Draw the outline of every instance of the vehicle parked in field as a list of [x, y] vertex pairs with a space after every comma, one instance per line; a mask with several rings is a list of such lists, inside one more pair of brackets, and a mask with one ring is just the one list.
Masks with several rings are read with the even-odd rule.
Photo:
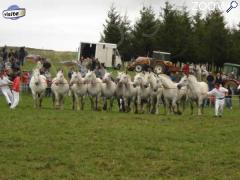
[[95, 43], [85, 42], [81, 42], [78, 49], [78, 61], [81, 57], [88, 58], [94, 58], [98, 59], [101, 64], [104, 64], [105, 67], [111, 67], [115, 68], [120, 69], [122, 65], [122, 62], [121, 57], [118, 51], [117, 46], [116, 44], [104, 43]]
[[175, 72], [179, 71], [179, 68], [173, 65], [173, 64], [170, 60], [170, 58], [171, 54], [166, 52], [156, 51], [153, 52], [153, 56], [152, 58], [148, 57], [138, 57], [135, 61], [128, 65], [127, 69], [130, 71], [134, 71], [135, 70], [137, 72], [147, 71], [148, 67], [152, 68], [155, 73], [159, 74], [169, 72]]
[[229, 63], [225, 63], [224, 65], [224, 69], [223, 70], [224, 74], [226, 74], [228, 78], [225, 80], [224, 81], [224, 86], [226, 87], [230, 86], [234, 91], [235, 92], [237, 92], [237, 88], [240, 84], [240, 65], [238, 64]]

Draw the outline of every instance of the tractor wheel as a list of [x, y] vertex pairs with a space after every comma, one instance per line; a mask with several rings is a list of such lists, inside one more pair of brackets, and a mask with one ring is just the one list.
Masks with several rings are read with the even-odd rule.
[[135, 71], [139, 73], [142, 72], [143, 68], [141, 65], [137, 65], [135, 68]]
[[156, 65], [154, 68], [154, 72], [157, 74], [165, 73], [165, 66], [163, 65]]

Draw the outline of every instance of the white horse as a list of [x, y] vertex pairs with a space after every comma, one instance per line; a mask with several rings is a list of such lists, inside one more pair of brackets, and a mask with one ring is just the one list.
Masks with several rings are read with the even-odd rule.
[[207, 83], [203, 82], [198, 82], [195, 76], [191, 75], [187, 76], [184, 76], [180, 81], [178, 85], [178, 88], [185, 86], [188, 88], [188, 99], [190, 100], [191, 110], [192, 115], [193, 113], [193, 104], [194, 100], [197, 104], [198, 106], [198, 115], [202, 115], [203, 111], [204, 101], [207, 97], [208, 87]]
[[125, 86], [122, 81], [121, 83], [120, 81], [121, 79], [123, 74], [125, 73], [122, 72], [118, 72], [116, 79], [116, 81], [115, 79], [117, 86], [116, 84], [116, 89], [115, 94], [117, 99], [119, 110], [119, 112], [125, 112], [126, 108], [125, 110], [124, 99], [123, 97], [124, 97], [125, 90]]
[[197, 80], [201, 81], [202, 77], [202, 70], [200, 64], [197, 64], [196, 67], [196, 74], [195, 72], [197, 79]]
[[105, 73], [105, 74], [102, 81], [103, 82], [102, 85], [102, 89], [103, 105], [104, 103], [103, 108], [103, 110], [107, 110], [107, 99], [110, 99], [110, 106], [109, 110], [112, 111], [113, 104], [116, 90], [117, 86], [112, 80], [112, 74], [110, 73]]
[[181, 114], [179, 107], [180, 102], [182, 98], [186, 95], [186, 89], [182, 90], [179, 90], [178, 87], [178, 83], [173, 82], [167, 75], [163, 74], [162, 74], [158, 76], [163, 86], [163, 93], [165, 105], [165, 112], [168, 114], [171, 112], [166, 110], [172, 110], [174, 113]]
[[[122, 90], [121, 88], [123, 95], [123, 102], [125, 109], [127, 112], [131, 111], [131, 103], [132, 101], [135, 105], [135, 107], [136, 107], [137, 103], [136, 105], [137, 89], [139, 88], [135, 87], [134, 86], [132, 80], [131, 82], [131, 78], [128, 74], [124, 73], [121, 73], [119, 82], [122, 86]], [[135, 114], [136, 112], [137, 114], [137, 109], [135, 108]]]
[[151, 97], [151, 113], [159, 114], [160, 102], [162, 100], [163, 94], [163, 87], [160, 80], [159, 79], [155, 74], [151, 72], [147, 72], [145, 75], [146, 78], [150, 86], [151, 92], [150, 99]]
[[140, 73], [135, 75], [133, 85], [135, 87], [137, 87], [137, 101], [136, 112], [138, 112], [138, 107], [140, 107], [140, 113], [142, 113], [144, 112], [143, 108], [144, 100], [147, 104], [148, 110], [149, 113], [150, 111], [150, 105], [151, 89], [147, 80], [145, 79], [144, 74]]
[[[100, 98], [102, 89], [102, 83], [101, 79], [97, 78], [94, 72], [93, 71], [89, 71], [86, 75], [85, 77], [85, 81], [83, 82], [87, 83], [87, 92], [90, 98], [91, 102], [91, 109], [94, 110], [98, 110], [98, 99]], [[93, 98], [95, 98], [95, 108], [94, 106], [94, 102]]]
[[83, 79], [80, 72], [73, 72], [70, 82], [70, 86], [73, 102], [73, 107], [72, 105], [73, 110], [75, 109], [80, 110], [80, 102], [81, 104], [81, 110], [85, 109], [84, 108], [84, 99], [87, 93], [87, 84], [84, 83], [84, 77]]
[[45, 92], [45, 91], [47, 87], [47, 81], [45, 76], [41, 75], [40, 76], [40, 72], [39, 69], [35, 69], [33, 72], [30, 82], [30, 84], [29, 84], [32, 94], [34, 101], [34, 106], [35, 108], [40, 107], [42, 106], [42, 102]]
[[59, 71], [56, 76], [52, 81], [51, 89], [53, 93], [53, 103], [54, 107], [63, 109], [64, 101], [64, 97], [68, 94], [69, 90], [69, 85], [67, 81], [64, 77], [63, 71]]

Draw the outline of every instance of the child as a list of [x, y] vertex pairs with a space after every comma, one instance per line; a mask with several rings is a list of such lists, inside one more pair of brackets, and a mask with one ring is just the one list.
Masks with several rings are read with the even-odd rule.
[[206, 94], [210, 95], [214, 95], [215, 97], [215, 117], [222, 117], [223, 109], [224, 107], [225, 97], [228, 92], [229, 91], [225, 88], [220, 86], [220, 83], [216, 83], [215, 86], [215, 88], [211, 91]]
[[12, 79], [14, 79], [13, 82], [12, 88], [13, 98], [13, 102], [10, 108], [13, 109], [18, 105], [19, 101], [20, 84], [20, 75], [19, 73]]
[[9, 87], [9, 84], [13, 83], [8, 79], [8, 78], [5, 72], [3, 71], [1, 71], [0, 74], [0, 90], [1, 90], [3, 95], [4, 95], [9, 106], [11, 106], [13, 102], [13, 96], [11, 91]]

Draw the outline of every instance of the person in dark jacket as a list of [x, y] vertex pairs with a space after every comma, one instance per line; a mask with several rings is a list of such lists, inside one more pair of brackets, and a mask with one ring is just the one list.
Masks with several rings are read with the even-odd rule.
[[214, 87], [214, 79], [215, 81], [214, 77], [210, 71], [209, 74], [207, 77], [207, 81], [209, 89], [210, 92]]
[[230, 86], [229, 84], [227, 88], [228, 90], [228, 94], [225, 98], [226, 107], [229, 109], [232, 109], [232, 91], [230, 87]]
[[215, 84], [219, 84], [223, 86], [223, 81], [222, 77], [220, 73], [217, 73], [215, 81]]
[[26, 52], [25, 47], [21, 47], [19, 50], [18, 54], [19, 58], [20, 64], [21, 65], [23, 66], [24, 64], [24, 60], [27, 55], [27, 50]]
[[1, 51], [1, 56], [4, 63], [7, 61], [8, 55], [7, 48], [8, 47], [4, 46]]

